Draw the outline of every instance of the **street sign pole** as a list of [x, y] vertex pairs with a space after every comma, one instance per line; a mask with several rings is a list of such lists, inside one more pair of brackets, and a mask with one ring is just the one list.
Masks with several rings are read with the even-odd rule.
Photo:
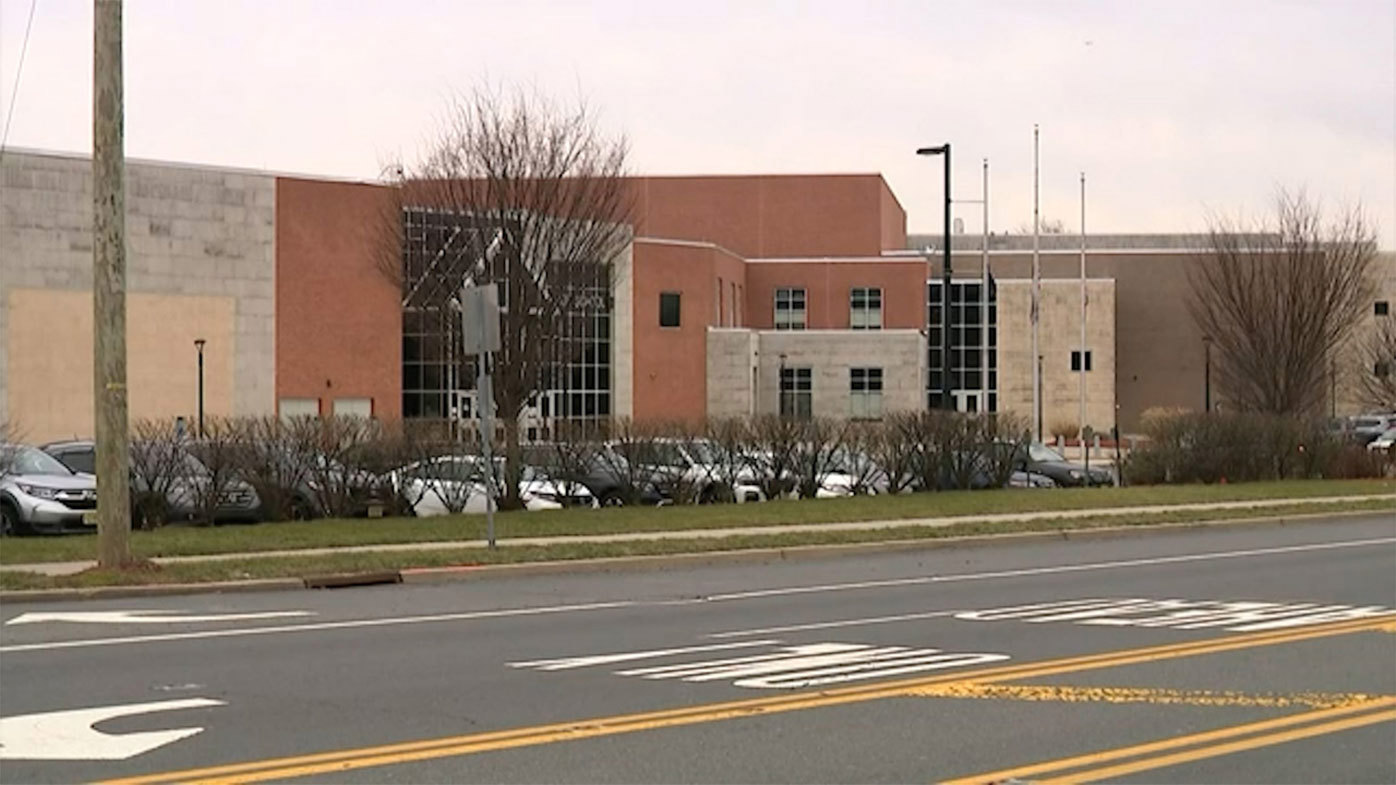
[[462, 331], [465, 353], [475, 355], [477, 359], [476, 405], [485, 471], [487, 534], [488, 546], [492, 549], [496, 547], [494, 516], [497, 487], [492, 452], [493, 425], [491, 416], [493, 407], [492, 384], [492, 355], [500, 349], [498, 296], [496, 284], [476, 285], [468, 284], [463, 288], [461, 297]]

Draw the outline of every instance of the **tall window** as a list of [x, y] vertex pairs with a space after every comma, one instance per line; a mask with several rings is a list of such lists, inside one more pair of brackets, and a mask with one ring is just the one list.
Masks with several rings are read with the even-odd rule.
[[[1075, 372], [1079, 372], [1083, 370], [1082, 364], [1083, 352], [1076, 350], [1071, 351], [1071, 371]], [[1087, 349], [1084, 353], [1084, 371], [1088, 372], [1092, 370], [1092, 364], [1091, 351]]]
[[778, 330], [802, 330], [806, 328], [806, 290], [802, 288], [776, 288], [775, 295], [774, 327]]
[[659, 323], [661, 327], [680, 327], [680, 293], [674, 292], [662, 292], [659, 298]]
[[719, 327], [724, 326], [724, 292], [723, 279], [718, 277], [716, 283], [716, 319], [715, 326]]
[[812, 417], [812, 372], [810, 367], [789, 367], [780, 369], [780, 416], [808, 419]]
[[[930, 408], [941, 408], [947, 391], [952, 396], [969, 391], [980, 392], [987, 387], [988, 401], [978, 401], [977, 408], [982, 411], [997, 412], [998, 372], [996, 286], [991, 278], [988, 293], [984, 292], [981, 282], [974, 280], [954, 281], [951, 286], [950, 339], [951, 347], [949, 385], [943, 377], [941, 336], [942, 307], [942, 289], [939, 280], [928, 283], [928, 357], [929, 365], [927, 397]], [[987, 318], [981, 313], [987, 293]]]
[[851, 416], [856, 419], [877, 419], [882, 416], [883, 368], [850, 368], [850, 386]]
[[850, 327], [855, 330], [866, 329], [873, 330], [882, 329], [882, 292], [881, 288], [852, 288], [850, 298]]

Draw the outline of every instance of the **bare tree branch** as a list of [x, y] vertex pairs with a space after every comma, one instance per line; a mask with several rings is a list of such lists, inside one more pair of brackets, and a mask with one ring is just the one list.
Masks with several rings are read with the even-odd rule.
[[[626, 178], [627, 143], [603, 136], [588, 106], [561, 107], [532, 92], [480, 88], [454, 99], [418, 162], [388, 167], [395, 185], [378, 232], [379, 268], [402, 289], [404, 308], [444, 327], [442, 334], [456, 335], [448, 320], [460, 320], [451, 303], [465, 283], [498, 284], [502, 308], [501, 346], [493, 365], [494, 402], [504, 430], [506, 457], [505, 507], [520, 507], [519, 415], [540, 390], [547, 389], [561, 365], [579, 361], [577, 341], [563, 341], [578, 314], [610, 311], [614, 260], [630, 241], [634, 201]], [[444, 358], [469, 378], [474, 374], [462, 361]]]
[[1214, 342], [1214, 379], [1221, 398], [1233, 409], [1268, 413], [1313, 414], [1320, 410], [1326, 398], [1330, 367], [1355, 327], [1373, 292], [1372, 271], [1376, 255], [1375, 234], [1356, 207], [1326, 223], [1320, 206], [1308, 200], [1304, 194], [1279, 193], [1273, 224], [1249, 227], [1221, 217], [1210, 221], [1210, 252], [1197, 261], [1189, 271], [1190, 309], [1197, 326]]

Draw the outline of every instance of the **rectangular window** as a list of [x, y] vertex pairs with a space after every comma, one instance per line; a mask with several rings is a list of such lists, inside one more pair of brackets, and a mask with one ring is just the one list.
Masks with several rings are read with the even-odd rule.
[[661, 292], [659, 303], [659, 322], [661, 327], [680, 327], [680, 293], [674, 292]]
[[344, 417], [349, 416], [367, 418], [372, 418], [372, 399], [365, 397], [355, 397], [353, 398], [336, 398], [333, 402], [333, 412], [336, 417]]
[[[1071, 353], [1071, 370], [1079, 373], [1082, 369], [1082, 352], [1074, 349]], [[1089, 373], [1092, 369], [1092, 359], [1090, 350], [1084, 351], [1084, 370]]]
[[286, 419], [309, 416], [315, 417], [320, 415], [320, 401], [316, 398], [281, 398], [279, 404], [279, 411], [281, 416]]
[[852, 288], [850, 295], [850, 328], [856, 330], [877, 330], [882, 328], [882, 289], [874, 287], [869, 288]]
[[775, 292], [774, 328], [778, 330], [804, 330], [806, 326], [806, 290], [802, 288], [777, 288]]
[[723, 279], [718, 277], [716, 283], [716, 320], [715, 325], [719, 327], [724, 326], [724, 292]]
[[780, 370], [780, 416], [802, 419], [810, 419], [812, 415], [812, 370], [808, 367], [787, 367]]
[[1389, 301], [1382, 300], [1384, 301], [1376, 301], [1374, 304], [1374, 315], [1379, 316], [1389, 316], [1390, 310]]
[[882, 413], [883, 368], [850, 368], [850, 386], [851, 416], [856, 419], [880, 419]]

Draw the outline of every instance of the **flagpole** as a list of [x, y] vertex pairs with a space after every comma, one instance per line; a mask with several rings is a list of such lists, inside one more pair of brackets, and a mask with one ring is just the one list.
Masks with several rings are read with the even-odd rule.
[[1083, 171], [1080, 176], [1081, 221], [1080, 230], [1080, 336], [1079, 391], [1079, 408], [1078, 427], [1081, 431], [1079, 436], [1083, 452], [1088, 448], [1085, 443], [1086, 437], [1087, 385], [1086, 381], [1087, 361], [1087, 305], [1088, 301], [1086, 257], [1086, 179]]
[[990, 398], [989, 327], [989, 292], [991, 281], [989, 266], [989, 196], [989, 168], [988, 159], [984, 158], [983, 163], [982, 202], [983, 216], [982, 226], [981, 303], [980, 325], [981, 329], [981, 393], [980, 410], [984, 412], [992, 411], [989, 405]]
[[1041, 283], [1040, 254], [1039, 179], [1039, 132], [1038, 125], [1034, 123], [1033, 134], [1033, 244], [1031, 298], [1031, 341], [1033, 428], [1035, 439], [1040, 442], [1042, 438], [1042, 419], [1040, 341], [1039, 334]]

